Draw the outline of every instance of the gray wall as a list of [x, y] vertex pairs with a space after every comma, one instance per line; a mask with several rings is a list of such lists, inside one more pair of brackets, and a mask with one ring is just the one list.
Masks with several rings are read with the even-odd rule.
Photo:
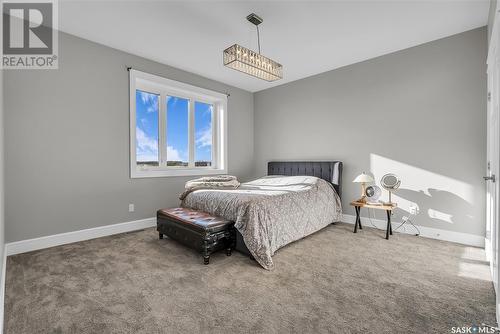
[[[349, 182], [361, 171], [371, 171], [378, 180], [384, 172], [396, 172], [402, 176], [403, 184], [397, 195], [401, 208], [397, 220], [413, 202], [419, 205], [420, 213], [414, 220], [420, 225], [480, 235], [484, 234], [484, 191], [482, 178], [485, 168], [486, 101], [486, 28], [482, 28], [252, 94], [205, 78], [62, 33], [60, 37], [60, 69], [53, 71], [6, 71], [5, 76], [5, 216], [6, 222], [5, 239], [9, 242], [151, 217], [157, 208], [175, 205], [186, 178], [129, 179], [128, 75], [126, 65], [206, 88], [229, 92], [229, 172], [245, 180], [265, 173], [266, 162], [275, 159], [339, 159], [345, 162], [343, 211], [354, 214], [348, 204], [350, 199], [358, 197], [359, 187]], [[128, 203], [135, 203], [136, 213], [128, 213]]]
[[[256, 176], [265, 174], [266, 163], [271, 160], [337, 159], [344, 162], [343, 208], [346, 213], [355, 214], [348, 202], [359, 197], [360, 186], [350, 182], [362, 171], [372, 172], [378, 181], [385, 172], [395, 172], [403, 178], [396, 199], [404, 210], [398, 210], [397, 221], [413, 203], [418, 204], [420, 212], [414, 220], [419, 225], [484, 236], [485, 202], [483, 176], [485, 171], [486, 149], [486, 70], [487, 32], [486, 27], [474, 30], [266, 90], [254, 94], [255, 116], [255, 146]], [[378, 211], [377, 218], [384, 218]]]
[[[3, 70], [0, 70], [0, 271], [3, 267], [5, 236], [4, 238], [5, 223], [4, 200], [4, 106], [3, 83]], [[4, 287], [3, 276], [0, 276], [0, 301], [3, 301]], [[3, 302], [0, 306], [0, 316], [3, 320], [3, 313], [4, 307]], [[0, 321], [0, 326], [3, 325], [3, 321]], [[0, 328], [0, 333], [2, 332]]]
[[487, 23], [488, 31], [488, 42], [489, 42], [491, 35], [491, 31], [493, 26], [495, 14], [495, 12], [497, 4], [497, 0], [490, 0], [490, 5], [488, 19], [488, 25]]
[[[173, 79], [210, 89], [230, 92], [228, 103], [228, 171], [245, 180], [251, 175], [253, 167], [253, 95], [245, 91], [69, 35], [61, 33], [59, 70], [9, 71], [5, 72], [6, 186], [6, 240], [9, 242], [152, 217], [158, 208], [178, 205], [178, 196], [187, 178], [181, 177], [140, 179], [129, 179], [129, 94], [127, 65]], [[128, 203], [135, 203], [135, 213], [128, 213]]]

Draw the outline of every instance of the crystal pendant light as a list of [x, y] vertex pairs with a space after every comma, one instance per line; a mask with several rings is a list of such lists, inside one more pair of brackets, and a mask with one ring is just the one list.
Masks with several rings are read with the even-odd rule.
[[267, 81], [274, 81], [282, 78], [282, 65], [271, 59], [260, 54], [260, 38], [258, 25], [262, 23], [263, 21], [260, 17], [253, 13], [247, 16], [247, 20], [254, 24], [257, 29], [258, 45], [259, 51], [258, 53], [242, 46], [235, 44], [231, 46], [223, 51], [223, 62], [225, 66], [242, 72]]

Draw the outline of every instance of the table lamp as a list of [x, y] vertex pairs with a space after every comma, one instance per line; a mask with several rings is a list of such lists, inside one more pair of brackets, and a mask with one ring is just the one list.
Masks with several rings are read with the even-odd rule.
[[357, 200], [357, 202], [366, 203], [366, 199], [365, 188], [366, 183], [369, 183], [374, 182], [374, 179], [369, 175], [363, 172], [363, 173], [357, 176], [352, 182], [355, 183], [361, 183], [362, 188], [361, 195], [362, 195], [360, 199]]

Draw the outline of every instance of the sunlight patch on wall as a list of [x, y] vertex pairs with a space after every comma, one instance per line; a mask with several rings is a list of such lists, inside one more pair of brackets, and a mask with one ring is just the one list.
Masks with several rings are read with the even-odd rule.
[[428, 212], [429, 217], [436, 219], [437, 219], [450, 223], [452, 223], [452, 215], [432, 209], [428, 209], [427, 214]]
[[[398, 202], [398, 208], [410, 213], [410, 206], [417, 206], [420, 215], [424, 215], [440, 223], [453, 224], [459, 222], [468, 222], [474, 218], [471, 214], [474, 201], [473, 191], [473, 187], [469, 184], [459, 180], [391, 159], [372, 153], [370, 156], [370, 169], [376, 181], [376, 185], [380, 186], [380, 180], [383, 175], [387, 173], [393, 173], [397, 175], [401, 178], [401, 187], [393, 193], [393, 201]], [[388, 201], [388, 192], [384, 190], [381, 200]]]

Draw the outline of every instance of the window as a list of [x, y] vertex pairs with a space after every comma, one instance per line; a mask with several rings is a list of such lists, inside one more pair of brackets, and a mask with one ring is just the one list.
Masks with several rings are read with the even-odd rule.
[[130, 166], [132, 178], [214, 174], [226, 173], [227, 169], [226, 128], [226, 119], [227, 99], [226, 95], [131, 69], [130, 74]]

